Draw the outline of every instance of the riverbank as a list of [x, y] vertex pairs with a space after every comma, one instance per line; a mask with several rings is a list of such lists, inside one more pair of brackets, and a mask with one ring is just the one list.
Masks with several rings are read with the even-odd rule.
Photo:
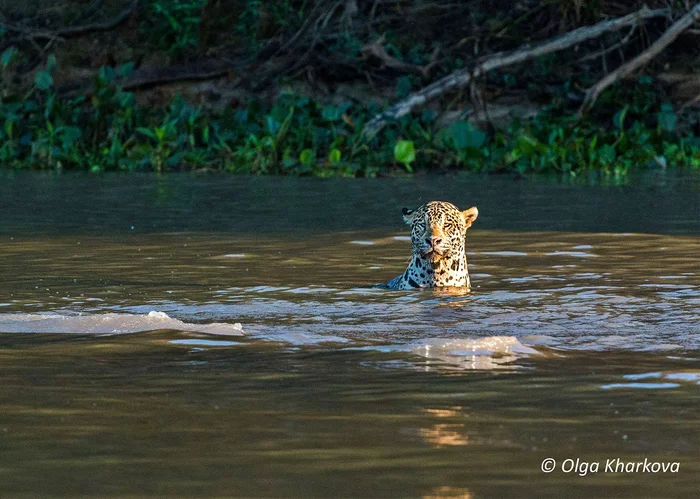
[[[696, 37], [678, 24], [693, 13], [657, 1], [642, 9], [636, 3], [568, 9], [566, 3], [525, 1], [510, 9], [498, 2], [471, 6], [438, 2], [408, 7], [395, 1], [366, 6], [347, 1], [343, 8], [329, 4], [239, 2], [192, 0], [132, 2], [105, 1], [87, 13], [80, 3], [67, 0], [58, 7], [42, 2], [27, 7], [5, 6], [0, 33], [0, 167], [19, 169], [125, 171], [208, 170], [260, 175], [372, 177], [448, 171], [580, 174], [592, 171], [619, 177], [633, 170], [700, 167], [700, 140]], [[673, 50], [662, 50], [677, 37]]]

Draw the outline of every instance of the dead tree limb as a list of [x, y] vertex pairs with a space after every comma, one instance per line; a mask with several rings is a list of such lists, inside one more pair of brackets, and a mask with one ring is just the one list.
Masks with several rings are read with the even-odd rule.
[[413, 94], [376, 116], [366, 124], [362, 134], [366, 137], [371, 137], [384, 127], [387, 121], [396, 119], [409, 114], [412, 110], [449, 91], [466, 86], [472, 81], [491, 70], [523, 62], [544, 55], [562, 50], [590, 39], [595, 38], [606, 32], [637, 23], [644, 19], [665, 16], [669, 14], [669, 9], [658, 9], [652, 10], [644, 7], [638, 11], [626, 16], [602, 22], [592, 26], [583, 27], [533, 46], [524, 46], [513, 52], [500, 52], [484, 58], [471, 70], [466, 69], [454, 72]]
[[645, 50], [632, 60], [620, 66], [614, 71], [610, 73], [600, 80], [586, 92], [586, 96], [578, 114], [581, 114], [591, 108], [601, 93], [611, 85], [620, 79], [623, 78], [648, 63], [658, 55], [686, 29], [690, 27], [696, 20], [700, 20], [700, 3], [698, 3], [682, 17], [668, 28], [666, 32], [653, 43]]
[[[173, 65], [160, 68], [143, 68], [135, 70], [133, 75], [127, 78], [116, 80], [116, 84], [123, 90], [135, 90], [187, 81], [202, 81], [215, 79], [238, 74], [243, 67], [243, 65], [221, 60], [214, 60], [194, 63]], [[70, 96], [82, 93], [89, 96], [93, 91], [92, 85], [95, 78], [91, 77], [64, 83], [57, 88], [58, 95]]]
[[580, 58], [574, 62], [575, 64], [579, 64], [587, 61], [596, 59], [600, 57], [604, 58], [607, 54], [622, 47], [628, 43], [634, 34], [636, 30], [636, 25], [634, 25], [627, 35], [623, 38], [617, 43], [601, 50], [595, 53], [589, 54]]

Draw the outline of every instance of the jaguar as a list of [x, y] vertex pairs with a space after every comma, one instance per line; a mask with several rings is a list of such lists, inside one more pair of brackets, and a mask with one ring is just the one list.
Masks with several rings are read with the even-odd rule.
[[412, 253], [410, 262], [403, 273], [386, 284], [389, 289], [398, 290], [433, 287], [470, 287], [465, 246], [466, 240], [466, 232], [478, 216], [479, 212], [475, 206], [463, 211], [451, 203], [442, 201], [431, 201], [414, 210], [403, 208], [402, 212], [404, 221], [411, 226]]

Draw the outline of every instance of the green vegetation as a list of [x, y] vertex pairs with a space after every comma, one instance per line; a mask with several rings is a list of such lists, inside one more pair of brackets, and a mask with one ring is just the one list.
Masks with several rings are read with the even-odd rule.
[[[519, 92], [523, 96], [535, 95], [542, 110], [532, 119], [514, 119], [505, 124], [476, 127], [466, 120], [448, 121], [429, 107], [401, 119], [369, 138], [362, 135], [363, 125], [388, 103], [380, 98], [370, 106], [342, 96], [322, 100], [301, 92], [295, 84], [296, 65], [261, 72], [260, 81], [274, 81], [278, 89], [273, 98], [245, 99], [217, 110], [178, 96], [160, 106], [139, 105], [137, 96], [120, 85], [133, 74], [136, 64], [128, 60], [150, 50], [159, 51], [173, 62], [188, 61], [208, 47], [236, 46], [242, 60], [252, 60], [277, 38], [277, 52], [302, 42], [307, 17], [321, 13], [315, 29], [321, 30], [332, 18], [343, 29], [323, 43], [319, 34], [310, 47], [302, 46], [302, 58], [314, 51], [320, 61], [334, 53], [351, 81], [370, 72], [387, 81], [387, 67], [376, 69], [362, 51], [369, 37], [341, 11], [321, 12], [305, 2], [282, 1], [264, 10], [260, 1], [237, 2], [231, 13], [238, 20], [230, 30], [224, 25], [230, 20], [216, 11], [205, 16], [213, 3], [202, 0], [150, 1], [143, 4], [137, 36], [141, 54], [130, 48], [123, 63], [99, 68], [90, 87], [68, 93], [54, 82], [58, 59], [52, 54], [42, 60], [30, 86], [13, 84], [11, 77], [32, 61], [25, 48], [9, 45], [0, 56], [0, 166], [15, 168], [90, 170], [94, 172], [111, 171], [209, 169], [236, 173], [329, 176], [371, 176], [452, 169], [485, 172], [559, 172], [574, 176], [589, 170], [621, 175], [634, 168], [700, 167], [700, 139], [692, 132], [698, 118], [690, 112], [676, 113], [677, 107], [649, 76], [621, 83], [604, 93], [592, 111], [579, 118], [576, 102], [568, 98], [571, 88], [589, 85], [596, 80], [584, 74], [576, 81], [547, 55], [512, 73], [489, 75], [484, 84], [501, 92]], [[389, 24], [382, 47], [387, 61], [424, 68], [441, 41], [428, 25], [424, 40], [413, 41], [395, 24]], [[411, 74], [401, 76], [402, 65], [388, 79], [396, 100], [465, 64], [455, 48], [432, 73], [407, 69]], [[490, 33], [504, 33], [526, 25], [526, 20], [557, 2], [547, 2], [514, 19], [505, 18], [507, 9], [487, 24]], [[593, 8], [577, 13], [577, 23], [594, 22], [601, 14]], [[498, 49], [517, 46], [512, 37], [493, 37]], [[573, 15], [562, 0], [560, 10], [551, 10], [565, 22]], [[333, 67], [333, 78], [340, 78], [341, 70]], [[544, 99], [540, 88], [546, 84], [549, 90]], [[487, 18], [485, 11], [473, 15]]]
[[[581, 119], [567, 117], [554, 103], [534, 119], [515, 122], [489, 135], [464, 120], [439, 128], [433, 111], [402, 119], [370, 140], [361, 138], [362, 124], [380, 109], [347, 104], [323, 106], [307, 97], [283, 93], [274, 106], [266, 107], [254, 101], [239, 109], [228, 108], [220, 115], [209, 114], [177, 97], [164, 109], [147, 110], [135, 104], [134, 94], [122, 90], [115, 82], [115, 76], [127, 76], [132, 67], [102, 68], [89, 95], [60, 99], [52, 88], [52, 72], [55, 62], [51, 58], [45, 70], [36, 74], [34, 88], [26, 95], [6, 96], [0, 109], [0, 163], [16, 168], [87, 169], [92, 171], [200, 169], [205, 168], [239, 173], [332, 176], [370, 176], [394, 172], [451, 168], [488, 172], [564, 172], [574, 174], [591, 169], [619, 175], [636, 166], [681, 166], [700, 168], [700, 138], [677, 131], [678, 119], [671, 106], [661, 103], [646, 80], [629, 89], [618, 88], [601, 98], [600, 109], [615, 109], [615, 113], [601, 111]], [[2, 56], [2, 64], [11, 63], [11, 53]]]

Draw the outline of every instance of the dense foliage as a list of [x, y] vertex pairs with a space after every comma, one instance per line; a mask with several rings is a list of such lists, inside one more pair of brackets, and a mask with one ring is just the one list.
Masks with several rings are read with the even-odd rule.
[[[543, 58], [517, 72], [492, 75], [484, 84], [501, 89], [541, 94], [536, 86], [548, 86], [547, 96], [535, 118], [514, 119], [505, 124], [477, 127], [464, 119], [445, 121], [430, 107], [399, 120], [372, 137], [362, 136], [362, 125], [381, 110], [386, 102], [366, 104], [348, 98], [318, 99], [295, 89], [288, 70], [275, 75], [277, 88], [274, 98], [251, 98], [216, 111], [176, 96], [164, 106], [152, 107], [138, 104], [135, 95], [120, 86], [135, 71], [134, 61], [99, 68], [90, 87], [68, 94], [55, 85], [56, 57], [50, 54], [35, 70], [31, 88], [11, 84], [11, 74], [31, 58], [14, 44], [5, 48], [0, 58], [2, 93], [0, 97], [0, 164], [6, 167], [48, 169], [86, 169], [91, 171], [209, 169], [238, 173], [331, 176], [368, 176], [424, 170], [461, 169], [488, 172], [560, 172], [574, 175], [591, 169], [620, 175], [635, 167], [700, 167], [700, 139], [693, 132], [698, 116], [689, 110], [681, 113], [648, 75], [618, 84], [603, 95], [593, 110], [579, 118], [570, 97], [574, 82], [570, 75], [562, 78], [552, 58]], [[141, 46], [164, 52], [172, 61], [185, 61], [205, 45], [230, 44], [230, 39], [222, 40], [221, 19], [205, 20], [204, 15], [212, 3], [201, 0], [179, 0], [171, 2], [149, 1], [139, 22]], [[238, 2], [237, 21], [232, 31], [242, 57], [255, 57], [273, 36], [297, 31], [314, 9], [305, 3], [281, 2], [265, 10], [259, 1]], [[325, 43], [315, 56], [323, 61], [323, 53], [337, 53], [357, 72], [370, 63], [361, 56], [363, 42], [356, 27]], [[422, 67], [429, 62], [433, 48], [420, 41], [407, 48], [405, 34], [397, 29], [388, 31], [386, 51], [395, 60]], [[434, 79], [427, 72], [396, 75], [390, 80], [395, 100]], [[435, 69], [440, 75], [466, 63], [452, 53]], [[497, 18], [493, 29], [514, 29], [514, 20]], [[577, 21], [595, 20], [595, 11], [579, 11]], [[493, 43], [507, 46], [515, 41], [504, 38]], [[565, 21], [574, 14], [562, 11]], [[384, 66], [377, 74], [387, 74]]]

